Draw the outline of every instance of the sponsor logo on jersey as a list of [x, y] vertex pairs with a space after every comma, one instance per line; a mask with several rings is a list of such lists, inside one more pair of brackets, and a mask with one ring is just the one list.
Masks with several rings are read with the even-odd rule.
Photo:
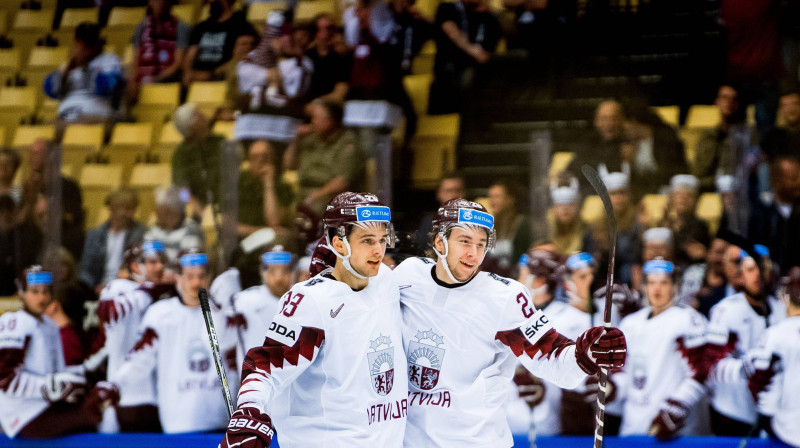
[[394, 371], [394, 365], [393, 361], [394, 353], [394, 349], [390, 337], [381, 335], [376, 339], [370, 341], [370, 352], [367, 352], [367, 357], [372, 387], [378, 395], [384, 396], [390, 393], [393, 387]]
[[266, 337], [290, 347], [294, 346], [303, 327], [285, 319], [277, 319], [271, 322], [268, 328]]
[[415, 340], [410, 340], [407, 353], [409, 383], [421, 390], [430, 390], [436, 387], [440, 375], [445, 349], [441, 347], [444, 344], [443, 337], [430, 330], [425, 331], [416, 331]]
[[542, 310], [537, 310], [520, 328], [520, 329], [525, 337], [531, 344], [535, 345], [541, 337], [554, 327]]
[[343, 308], [344, 304], [341, 304], [335, 311], [331, 309], [330, 312], [331, 319], [332, 318], [336, 318], [341, 310]]

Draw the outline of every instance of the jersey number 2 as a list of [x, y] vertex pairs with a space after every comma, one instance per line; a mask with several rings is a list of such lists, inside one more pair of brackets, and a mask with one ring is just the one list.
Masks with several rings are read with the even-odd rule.
[[295, 312], [297, 307], [300, 303], [304, 297], [304, 295], [299, 293], [292, 294], [292, 292], [289, 292], [286, 301], [285, 301], [281, 310], [282, 314], [290, 318]]
[[525, 318], [530, 318], [534, 313], [533, 309], [529, 302], [528, 298], [522, 293], [519, 293], [515, 300], [521, 305], [521, 309], [522, 313]]

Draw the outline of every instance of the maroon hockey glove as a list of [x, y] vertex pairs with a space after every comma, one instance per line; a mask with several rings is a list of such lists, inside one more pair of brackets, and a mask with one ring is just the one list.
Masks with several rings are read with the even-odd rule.
[[48, 401], [52, 403], [64, 400], [69, 403], [76, 403], [80, 401], [86, 390], [86, 381], [85, 376], [70, 372], [65, 371], [56, 373], [48, 374], [45, 379], [45, 384], [42, 388], [43, 397]]
[[240, 328], [246, 331], [248, 327], [246, 317], [242, 314], [237, 312], [237, 313], [227, 316], [226, 326], [229, 328]]
[[[585, 385], [586, 389], [584, 393], [584, 401], [587, 403], [594, 403], [597, 399], [600, 388], [599, 383], [599, 377], [595, 375], [591, 375], [587, 377]], [[612, 377], [609, 373], [607, 380], [607, 392], [605, 398], [605, 403], [612, 403], [616, 398], [616, 394], [617, 388], [615, 383], [612, 379]]]
[[[627, 284], [617, 284], [615, 283], [612, 288], [612, 302], [618, 309], [621, 317], [624, 317], [637, 311], [641, 308], [641, 299], [639, 293], [630, 289]], [[606, 297], [606, 286], [604, 286], [594, 292], [594, 298], [604, 300]]]
[[665, 441], [676, 437], [678, 432], [685, 426], [689, 410], [688, 406], [681, 402], [672, 399], [668, 399], [663, 406], [653, 421], [647, 435], [654, 435], [658, 440]]
[[748, 388], [755, 401], [758, 402], [758, 395], [767, 389], [776, 373], [780, 370], [780, 357], [774, 354], [766, 353], [762, 353], [758, 351], [753, 351], [746, 353], [743, 359], [743, 371], [748, 379]]
[[624, 334], [616, 328], [593, 327], [581, 334], [576, 341], [576, 359], [579, 366], [583, 371], [590, 375], [595, 375], [599, 373], [601, 368], [612, 369], [617, 369], [624, 366], [626, 357], [626, 343]]
[[318, 242], [316, 247], [312, 255], [310, 267], [309, 271], [312, 277], [315, 276], [326, 269], [334, 267], [336, 262], [336, 258], [337, 258], [332, 249], [327, 246], [326, 238], [322, 237]]
[[517, 367], [513, 380], [517, 387], [520, 398], [526, 402], [530, 408], [534, 408], [543, 402], [546, 392], [546, 388], [543, 382], [523, 367]]
[[95, 425], [100, 423], [104, 410], [110, 406], [114, 406], [118, 404], [120, 400], [120, 393], [116, 384], [105, 381], [99, 381], [90, 392], [83, 404], [84, 410]]
[[243, 407], [235, 411], [230, 419], [226, 433], [218, 448], [262, 448], [270, 446], [274, 432], [270, 418], [253, 407]]

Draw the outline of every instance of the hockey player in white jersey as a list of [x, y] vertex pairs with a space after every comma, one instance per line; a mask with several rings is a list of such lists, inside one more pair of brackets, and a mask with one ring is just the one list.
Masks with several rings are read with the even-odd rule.
[[743, 291], [723, 299], [711, 308], [710, 314], [708, 359], [716, 364], [710, 370], [707, 384], [712, 391], [711, 410], [712, 431], [717, 435], [746, 436], [756, 423], [757, 415], [755, 404], [745, 382], [741, 381], [741, 358], [747, 351], [755, 347], [765, 330], [781, 321], [786, 315], [785, 305], [770, 295], [762, 276], [760, 267], [754, 257], [758, 254], [742, 251], [739, 274]]
[[800, 305], [800, 267], [794, 267], [789, 272], [784, 284], [780, 289], [779, 297], [787, 309], [787, 318], [766, 330], [757, 348], [749, 353], [755, 372], [749, 372], [750, 376], [748, 386], [757, 401], [759, 413], [762, 417], [760, 422], [770, 435], [792, 446], [800, 447], [800, 383]]
[[111, 385], [101, 382], [93, 389], [87, 398], [83, 398], [87, 386], [83, 366], [65, 367], [59, 330], [56, 324], [43, 313], [53, 299], [53, 274], [34, 266], [24, 272], [18, 282], [19, 292], [23, 305], [22, 310], [3, 314], [0, 318], [0, 401], [0, 423], [5, 434], [11, 438], [18, 436], [24, 437], [47, 438], [75, 432], [93, 431], [101, 419], [102, 409], [114, 403], [119, 397], [117, 391]]
[[373, 194], [345, 192], [338, 195], [329, 203], [323, 217], [326, 242], [336, 256], [335, 266], [320, 273], [307, 282], [294, 285], [283, 297], [280, 309], [270, 324], [263, 346], [251, 349], [244, 362], [242, 387], [238, 397], [238, 408], [231, 419], [221, 448], [249, 448], [269, 446], [273, 433], [272, 424], [279, 435], [281, 447], [325, 446], [330, 447], [402, 447], [408, 404], [408, 394], [405, 357], [403, 353], [399, 294], [388, 267], [381, 263], [387, 247], [393, 245], [394, 233], [390, 220], [391, 212]]
[[706, 392], [703, 382], [707, 373], [702, 367], [702, 358], [705, 342], [706, 319], [694, 309], [677, 304], [673, 263], [659, 258], [644, 263], [643, 269], [648, 306], [624, 318], [619, 326], [628, 340], [628, 361], [622, 371], [612, 375], [612, 379], [617, 387], [617, 399], [623, 401], [620, 435], [640, 435], [651, 434], [662, 440], [668, 440], [680, 434], [696, 435], [704, 433], [700, 425], [707, 420], [701, 416], [706, 409], [696, 405]]
[[[117, 372], [140, 337], [140, 325], [146, 309], [159, 298], [176, 296], [174, 284], [162, 282], [165, 271], [166, 256], [164, 245], [159, 241], [147, 241], [134, 244], [127, 248], [124, 255], [124, 266], [131, 275], [131, 279], [118, 278], [111, 281], [101, 291], [97, 313], [103, 328], [105, 339], [104, 347], [108, 357], [108, 381], [117, 383]], [[118, 407], [106, 409], [100, 431], [105, 433], [126, 432], [161, 432], [156, 403], [155, 386], [153, 375], [141, 377], [138, 385], [128, 387], [129, 392], [123, 398]]]
[[[115, 374], [123, 399], [128, 395], [141, 393], [137, 389], [142, 379], [154, 374], [156, 382], [156, 397], [161, 425], [165, 433], [177, 433], [218, 430], [224, 428], [227, 421], [227, 406], [220, 393], [218, 376], [215, 369], [198, 295], [199, 288], [207, 288], [209, 283], [208, 260], [206, 254], [193, 252], [180, 255], [177, 280], [178, 295], [172, 298], [160, 300], [149, 307], [142, 318], [140, 337], [125, 361]], [[225, 317], [221, 311], [212, 308], [212, 317], [215, 322], [221, 349], [226, 355], [234, 351], [235, 335], [223, 325]], [[235, 366], [226, 364], [229, 385], [235, 389], [238, 384]]]
[[241, 367], [246, 353], [250, 348], [262, 346], [268, 328], [280, 305], [280, 299], [291, 287], [294, 274], [294, 257], [292, 253], [283, 250], [282, 246], [275, 246], [273, 249], [262, 254], [260, 267], [263, 284], [249, 288], [235, 295], [232, 301], [232, 307], [228, 314], [228, 324], [234, 326], [238, 334], [236, 349], [237, 368], [241, 377]]
[[432, 245], [437, 261], [424, 258], [409, 258], [393, 271], [399, 286], [403, 316], [404, 345], [408, 359], [409, 384], [408, 423], [404, 444], [408, 447], [448, 447], [457, 446], [510, 447], [513, 443], [505, 414], [507, 392], [518, 360], [535, 375], [562, 387], [576, 387], [589, 374], [597, 374], [601, 368], [621, 368], [625, 359], [625, 338], [618, 329], [593, 328], [580, 335], [575, 342], [558, 333], [544, 312], [537, 310], [527, 289], [520, 282], [478, 271], [486, 253], [492, 248], [495, 238], [494, 219], [482, 205], [461, 199], [453, 199], [440, 206], [433, 223], [434, 237]]

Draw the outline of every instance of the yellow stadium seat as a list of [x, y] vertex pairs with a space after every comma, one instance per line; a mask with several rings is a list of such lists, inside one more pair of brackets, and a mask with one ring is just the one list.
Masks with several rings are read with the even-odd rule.
[[196, 13], [197, 9], [195, 4], [180, 4], [178, 5], [174, 5], [171, 10], [172, 15], [184, 22], [190, 25], [194, 25], [196, 22]]
[[648, 223], [652, 226], [656, 226], [663, 219], [665, 210], [668, 202], [668, 198], [666, 195], [648, 194], [642, 198], [641, 204], [645, 211], [648, 218]]
[[139, 121], [147, 121], [160, 124], [164, 122], [166, 118], [172, 114], [179, 104], [180, 89], [181, 87], [179, 83], [168, 83], [166, 84], [147, 84], [142, 86], [139, 93], [139, 101], [134, 110], [134, 114]]
[[75, 124], [66, 128], [62, 142], [62, 165], [68, 165], [72, 166], [74, 176], [77, 177], [84, 164], [93, 160], [101, 149], [103, 143], [104, 131], [104, 124], [93, 125]]
[[79, 180], [79, 184], [82, 191], [84, 205], [86, 214], [85, 225], [87, 229], [97, 224], [102, 213], [105, 208], [105, 198], [110, 192], [115, 190], [122, 186], [123, 168], [121, 165], [100, 164], [88, 164], [83, 167]]
[[336, 17], [336, 6], [334, 2], [330, 0], [300, 0], [297, 5], [295, 11], [295, 16], [294, 20], [298, 22], [305, 22], [313, 20], [318, 15], [322, 13], [328, 13]]
[[157, 187], [167, 187], [171, 185], [171, 165], [168, 163], [148, 164], [138, 164], [133, 167], [129, 184], [131, 187], [135, 187], [139, 192], [139, 206], [136, 213], [137, 219], [143, 222], [147, 222], [151, 214], [154, 212], [155, 204], [154, 192]]
[[35, 45], [37, 40], [45, 36], [50, 30], [52, 26], [54, 15], [54, 9], [32, 10], [27, 10], [19, 9], [13, 19], [10, 33], [15, 45], [20, 51], [22, 60], [26, 60], [29, 53]]
[[411, 140], [409, 145], [414, 154], [412, 169], [412, 181], [415, 188], [428, 189], [435, 189], [442, 174], [455, 168], [455, 141], [452, 137], [446, 136], [417, 136]]
[[183, 140], [183, 136], [176, 129], [173, 122], [170, 121], [164, 125], [161, 129], [157, 144], [152, 148], [149, 159], [163, 163], [170, 163], [175, 149]]
[[704, 193], [699, 196], [696, 208], [696, 216], [708, 223], [710, 234], [715, 235], [719, 227], [719, 223], [722, 216], [723, 208], [721, 199], [718, 193]]
[[602, 201], [598, 195], [590, 195], [585, 198], [581, 210], [581, 219], [591, 227], [595, 226], [602, 222], [605, 218], [605, 213]]
[[679, 136], [684, 144], [685, 157], [690, 168], [692, 168], [696, 159], [696, 152], [698, 143], [702, 134], [706, 130], [703, 128], [681, 128], [679, 131]]
[[55, 137], [55, 127], [52, 125], [24, 125], [17, 127], [11, 145], [12, 148], [20, 150], [25, 150], [35, 141], [40, 139], [51, 140]]
[[28, 114], [32, 114], [36, 106], [36, 99], [38, 92], [36, 88], [32, 86], [27, 86], [25, 87], [5, 87], [0, 89], [0, 108], [11, 108], [19, 110]]
[[661, 119], [665, 123], [671, 126], [675, 127], [679, 127], [679, 121], [680, 111], [679, 106], [660, 106], [656, 107], [652, 107], [651, 110], [657, 114]]
[[123, 179], [126, 180], [130, 175], [131, 170], [135, 164], [146, 160], [147, 155], [152, 139], [152, 123], [120, 123], [114, 126], [109, 144], [103, 149], [102, 154], [104, 159], [113, 164], [119, 164], [125, 168], [123, 172]]
[[574, 158], [575, 154], [572, 152], [555, 152], [553, 154], [549, 170], [549, 177], [551, 180], [555, 179], [558, 173], [566, 169]]
[[125, 48], [130, 42], [136, 27], [146, 16], [146, 8], [142, 7], [114, 7], [110, 13], [106, 29], [106, 38], [107, 44], [117, 55], [121, 56]]
[[195, 82], [190, 85], [186, 101], [194, 103], [207, 115], [212, 116], [214, 110], [225, 102], [227, 91], [227, 83], [223, 81], [218, 82]]
[[31, 50], [26, 68], [22, 70], [22, 75], [26, 80], [28, 85], [36, 88], [38, 92], [42, 91], [44, 81], [47, 75], [59, 68], [60, 65], [67, 61], [69, 53], [69, 48], [64, 45], [59, 47], [36, 47]]
[[1, 126], [0, 127], [0, 145], [5, 145], [7, 144], [6, 139], [6, 128]]
[[431, 82], [433, 78], [432, 74], [422, 74], [418, 75], [408, 75], [403, 78], [403, 84], [411, 100], [415, 110], [420, 116], [427, 114], [428, 102]]
[[69, 8], [64, 11], [58, 29], [54, 34], [58, 40], [60, 46], [69, 46], [74, 40], [74, 32], [78, 25], [85, 22], [94, 23], [98, 23], [99, 8]]
[[457, 138], [460, 131], [460, 116], [457, 114], [447, 114], [445, 115], [437, 115], [433, 116], [423, 115], [419, 116], [416, 136], [445, 136]]
[[690, 107], [687, 117], [685, 125], [686, 128], [712, 128], [719, 124], [720, 120], [720, 116], [719, 109], [713, 105], [694, 105]]
[[424, 44], [419, 53], [412, 61], [411, 74], [415, 75], [424, 74], [432, 74], [436, 52], [436, 45], [434, 40], [430, 40]]
[[416, 8], [420, 13], [422, 15], [432, 21], [436, 17], [436, 12], [440, 2], [440, 0], [420, 0], [416, 2]]
[[228, 140], [233, 140], [234, 132], [234, 128], [235, 122], [231, 121], [217, 121], [214, 125], [212, 131], [214, 134], [218, 134], [224, 136]]
[[9, 11], [1, 8], [0, 13], [0, 35], [4, 35], [8, 32]]
[[11, 48], [7, 49], [0, 49], [0, 85], [6, 85], [6, 81], [13, 79], [14, 77], [19, 71], [21, 67], [20, 60], [20, 50], [17, 48]]
[[491, 204], [488, 197], [477, 197], [474, 201], [484, 206], [490, 214], [491, 214], [495, 213], [491, 206]]
[[286, 3], [283, 1], [270, 1], [268, 2], [262, 2], [252, 3], [249, 8], [247, 14], [247, 20], [251, 23], [260, 31], [264, 24], [270, 12], [278, 10], [278, 11], [286, 9]]

